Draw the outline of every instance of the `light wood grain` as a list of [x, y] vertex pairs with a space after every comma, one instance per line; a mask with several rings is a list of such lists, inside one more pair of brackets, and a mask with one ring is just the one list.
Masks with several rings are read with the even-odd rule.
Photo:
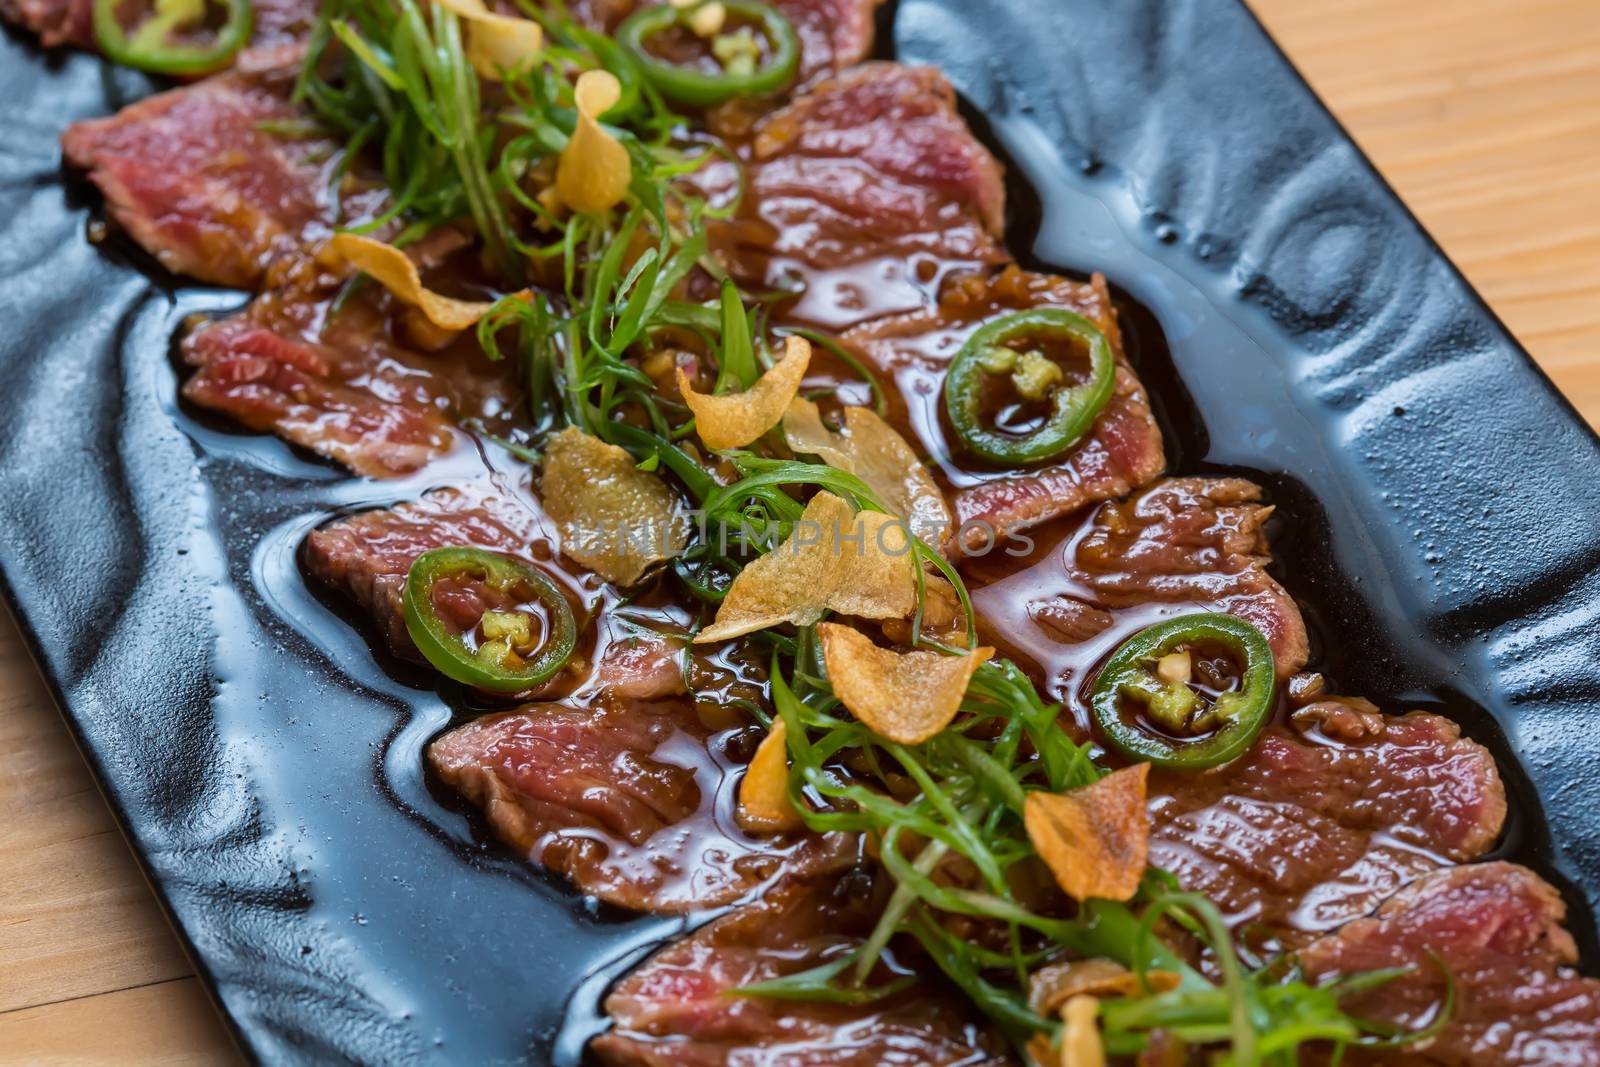
[[232, 1041], [212, 1011], [35, 668], [10, 617], [0, 609], [0, 1063], [236, 1063]]
[[9, 623], [0, 650], [0, 674], [7, 686], [0, 698], [0, 858], [0, 959], [5, 961], [4, 979], [0, 983], [0, 1012], [186, 976], [190, 971], [161, 915], [150, 906], [150, 896], [106, 807], [102, 802]]
[[[1420, 218], [1593, 425], [1600, 424], [1600, 3], [1590, 0], [1255, 0], [1258, 14]], [[0, 618], [0, 1061], [8, 1063], [219, 1063], [236, 1056], [166, 926], [7, 619]]]
[[1600, 426], [1600, 2], [1579, 0], [1255, 0], [1253, 7], [1280, 44], [1456, 264], [1593, 426]]
[[0, 1014], [0, 1053], [8, 1062], [21, 1064], [123, 1067], [160, 1064], [166, 1067], [198, 1067], [239, 1062], [239, 1056], [227, 1039], [197, 979], [188, 977]]

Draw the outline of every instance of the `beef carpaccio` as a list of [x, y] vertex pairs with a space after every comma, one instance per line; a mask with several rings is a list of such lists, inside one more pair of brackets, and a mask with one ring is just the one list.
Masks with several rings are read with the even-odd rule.
[[302, 546], [305, 578], [350, 605], [385, 662], [435, 674], [457, 714], [422, 754], [428, 775], [475, 815], [483, 840], [548, 873], [557, 890], [637, 912], [686, 916], [684, 930], [609, 989], [591, 1056], [603, 1064], [1196, 1064], [1233, 1056], [1264, 1063], [1600, 1064], [1600, 985], [1580, 975], [1561, 897], [1530, 869], [1488, 860], [1507, 820], [1507, 796], [1491, 753], [1436, 711], [1381, 707], [1325, 678], [1288, 576], [1273, 563], [1270, 494], [1246, 478], [1170, 471], [1162, 431], [1107, 279], [1024, 269], [1007, 251], [1004, 169], [963, 120], [942, 73], [872, 58], [877, 0], [585, 0], [540, 11], [470, 0], [134, 5], [6, 0], [0, 14], [49, 45], [88, 47], [178, 80], [167, 91], [66, 131], [62, 155], [104, 193], [104, 217], [170, 271], [250, 292], [243, 310], [187, 325], [179, 344], [185, 401], [360, 476], [398, 487], [389, 506], [324, 518]]

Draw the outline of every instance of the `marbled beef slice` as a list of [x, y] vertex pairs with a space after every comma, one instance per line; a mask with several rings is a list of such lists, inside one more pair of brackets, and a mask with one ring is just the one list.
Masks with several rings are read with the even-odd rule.
[[[604, 1003], [614, 1028], [591, 1043], [591, 1051], [608, 1067], [939, 1067], [1006, 1067], [1017, 1063], [1003, 1040], [975, 1018], [971, 1009], [933, 977], [931, 963], [916, 970], [930, 976], [902, 993], [861, 1006], [733, 996], [728, 991], [814, 967], [854, 948], [873, 920], [872, 908], [845, 892], [849, 877], [834, 885], [784, 891], [723, 917], [658, 952], [618, 984]], [[898, 963], [893, 969], [883, 966], [868, 981], [878, 984], [909, 968]]]
[[569, 880], [581, 891], [621, 907], [657, 913], [678, 913], [726, 904], [789, 880], [814, 878], [854, 863], [856, 844], [853, 835], [797, 833], [749, 836], [735, 823], [722, 753], [734, 731], [714, 733], [703, 726], [689, 701], [646, 702], [611, 698], [580, 707], [536, 703], [511, 712], [480, 717], [429, 744], [427, 765], [439, 778], [483, 810], [496, 836], [531, 861]]
[[1563, 926], [1567, 908], [1557, 891], [1527, 868], [1496, 861], [1441, 870], [1418, 881], [1384, 904], [1372, 917], [1361, 919], [1301, 949], [1297, 958], [1311, 980], [1322, 981], [1392, 967], [1413, 967], [1405, 976], [1345, 1002], [1346, 1009], [1359, 1016], [1412, 1029], [1427, 1025], [1436, 1017], [1447, 988], [1440, 963], [1453, 975], [1457, 1001], [1449, 1023], [1437, 1037], [1391, 1051], [1364, 1054], [1346, 1062], [1453, 1067], [1597, 1067], [1600, 1063], [1600, 981], [1576, 974], [1576, 944]]
[[[1125, 496], [1159, 476], [1165, 468], [1163, 443], [1144, 388], [1123, 355], [1114, 309], [1104, 280], [1097, 275], [1087, 283], [1024, 271], [1012, 264], [995, 273], [971, 273], [947, 283], [938, 302], [917, 311], [880, 318], [846, 332], [843, 337], [894, 388], [889, 390], [892, 418], [923, 455], [937, 460], [936, 470], [946, 484], [964, 551], [974, 555], [1005, 549], [1013, 534], [1099, 501]], [[1063, 307], [1087, 318], [1106, 334], [1117, 362], [1114, 394], [1085, 436], [1062, 456], [1026, 470], [1002, 473], [968, 454], [943, 415], [943, 386], [948, 365], [973, 331], [1000, 316], [1040, 307]]]
[[[320, 136], [295, 136], [273, 131], [271, 124], [304, 122], [306, 115], [289, 100], [299, 62], [298, 49], [286, 48], [257, 53], [234, 70], [133, 103], [114, 116], [74, 123], [61, 138], [67, 164], [84, 171], [105, 196], [108, 215], [169, 270], [215, 284], [253, 290], [264, 281], [266, 269], [278, 258], [306, 250], [332, 234], [329, 178], [338, 161], [337, 143]], [[385, 191], [349, 181], [344, 199], [344, 224], [353, 224], [374, 213], [387, 198]]]

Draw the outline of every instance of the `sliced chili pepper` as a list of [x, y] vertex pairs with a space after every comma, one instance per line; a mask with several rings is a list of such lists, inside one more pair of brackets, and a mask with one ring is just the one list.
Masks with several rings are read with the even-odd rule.
[[[1112, 396], [1115, 378], [1114, 358], [1106, 335], [1085, 317], [1063, 308], [1041, 307], [1009, 314], [988, 323], [973, 333], [951, 362], [943, 387], [946, 412], [962, 443], [975, 454], [994, 463], [1013, 466], [1042, 462], [1066, 452], [1086, 434]], [[981, 412], [985, 377], [1015, 369], [1018, 360], [1026, 364], [1014, 375], [1022, 386], [1022, 375], [1028, 372], [1041, 397], [1048, 394], [1052, 411], [1044, 424], [1026, 434], [1011, 434], [984, 424]], [[1090, 364], [1088, 381], [1068, 387], [1051, 383], [1049, 376], [1061, 377], [1057, 366], [1036, 353], [1020, 353], [1007, 344], [1030, 337], [1077, 340], [1087, 346]], [[1002, 366], [995, 358], [1008, 355], [1013, 362]]]
[[[778, 91], [790, 82], [798, 69], [801, 45], [791, 22], [771, 5], [750, 0], [720, 0], [728, 14], [755, 26], [766, 40], [767, 52], [758, 66], [747, 56], [734, 56], [724, 63], [724, 70], [715, 73], [670, 62], [651, 52], [646, 46], [652, 37], [678, 24], [689, 15], [670, 4], [643, 7], [625, 20], [616, 32], [616, 40], [631, 51], [643, 69], [646, 79], [664, 96], [677, 103], [706, 108], [739, 96], [757, 96]], [[713, 43], [714, 53], [719, 42], [736, 40], [735, 35], [722, 34]]]
[[[533, 689], [549, 679], [568, 661], [575, 647], [577, 627], [570, 605], [556, 583], [531, 566], [479, 548], [453, 547], [426, 551], [410, 566], [403, 597], [403, 610], [408, 633], [429, 663], [455, 681], [491, 692], [514, 693]], [[536, 604], [542, 611], [542, 622], [526, 611], [488, 611], [471, 631], [458, 632], [441, 617], [433, 596], [436, 583], [450, 579], [480, 582], [515, 605]]]
[[[1225, 764], [1243, 753], [1263, 728], [1273, 707], [1276, 665], [1269, 643], [1256, 627], [1234, 616], [1217, 613], [1200, 613], [1173, 618], [1144, 629], [1120, 646], [1105, 664], [1091, 688], [1090, 704], [1094, 722], [1108, 743], [1126, 757], [1180, 770], [1198, 770]], [[1240, 673], [1238, 687], [1207, 698], [1186, 680], [1187, 664], [1180, 662], [1177, 672], [1163, 670], [1162, 658], [1177, 655], [1213, 655], [1223, 653]], [[1130, 718], [1124, 710], [1129, 703], [1143, 705], [1142, 713]]]
[[154, 73], [183, 76], [207, 73], [225, 64], [248, 42], [254, 27], [254, 10], [251, 0], [219, 0], [227, 10], [224, 24], [204, 40], [174, 36], [180, 29], [202, 23], [206, 0], [156, 0], [151, 15], [131, 31], [124, 28], [117, 14], [123, 0], [94, 0], [93, 23], [97, 42], [103, 54], [117, 63]]

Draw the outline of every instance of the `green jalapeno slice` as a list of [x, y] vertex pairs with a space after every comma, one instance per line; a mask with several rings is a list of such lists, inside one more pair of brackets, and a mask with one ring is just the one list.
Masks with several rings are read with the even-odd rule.
[[[1275, 661], [1268, 641], [1255, 626], [1232, 615], [1202, 612], [1169, 619], [1140, 631], [1117, 649], [1102, 668], [1091, 688], [1090, 705], [1095, 726], [1111, 747], [1128, 758], [1180, 770], [1198, 770], [1221, 765], [1244, 754], [1271, 716], [1275, 685]], [[1237, 687], [1207, 695], [1192, 685], [1191, 656], [1225, 657], [1237, 673]]]
[[[432, 549], [418, 557], [408, 572], [402, 602], [407, 631], [427, 661], [451, 679], [489, 692], [516, 693], [536, 688], [554, 675], [568, 661], [576, 645], [577, 627], [570, 605], [558, 585], [534, 567], [482, 549], [466, 547]], [[489, 609], [470, 629], [460, 630], [442, 616], [434, 595], [440, 582], [480, 583], [508, 606], [508, 610]]]
[[93, 0], [93, 26], [98, 45], [107, 58], [121, 64], [154, 73], [183, 76], [207, 73], [223, 65], [244, 47], [253, 32], [254, 16], [252, 0], [221, 0], [226, 14], [223, 24], [204, 40], [180, 36], [178, 31], [204, 23], [206, 0], [155, 0], [151, 15], [135, 28], [126, 30], [119, 18], [120, 0]]
[[[740, 96], [758, 96], [778, 91], [792, 80], [799, 66], [800, 41], [790, 21], [771, 5], [750, 0], [720, 0], [728, 15], [746, 23], [739, 30], [718, 34], [709, 45], [723, 69], [713, 72], [671, 62], [650, 51], [647, 45], [653, 37], [682, 23], [692, 14], [667, 3], [641, 8], [623, 22], [616, 32], [616, 40], [633, 54], [649, 83], [670, 100], [683, 105], [709, 107]], [[765, 39], [765, 48], [756, 38], [757, 33]]]
[[[965, 448], [992, 463], [1015, 466], [1037, 463], [1057, 457], [1079, 443], [1109, 401], [1115, 384], [1115, 362], [1107, 336], [1088, 319], [1064, 308], [1042, 307], [1009, 314], [985, 324], [972, 334], [951, 362], [943, 387], [946, 414]], [[1031, 400], [1048, 400], [1050, 411], [1041, 426], [1017, 435], [985, 424], [982, 410], [987, 378], [1009, 372], [1019, 393]], [[1060, 367], [1041, 353], [1013, 348], [1012, 343], [1030, 338], [1076, 341], [1087, 346], [1090, 364], [1088, 380], [1075, 385], [1065, 385]]]

